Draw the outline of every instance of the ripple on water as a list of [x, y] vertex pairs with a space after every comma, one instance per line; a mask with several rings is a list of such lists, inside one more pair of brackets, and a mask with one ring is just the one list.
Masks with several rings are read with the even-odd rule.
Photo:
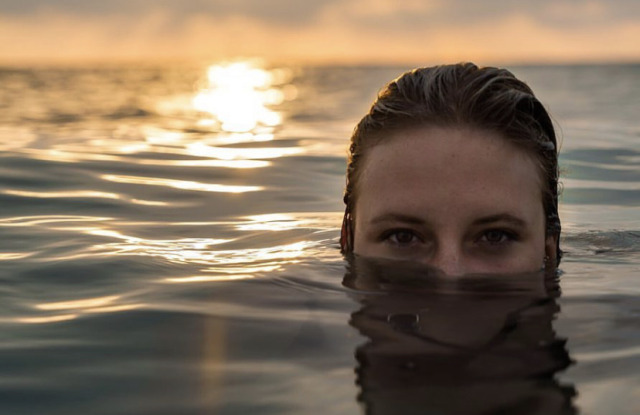
[[[640, 177], [636, 120], [633, 111], [635, 69], [627, 72], [620, 83], [610, 81], [611, 71], [581, 67], [518, 68], [538, 85], [563, 126], [566, 150], [561, 157], [565, 189], [560, 211], [563, 223], [562, 295], [536, 280], [516, 280], [509, 291], [506, 279], [439, 283], [418, 291], [410, 273], [391, 267], [388, 277], [406, 276], [374, 287], [350, 286], [354, 272], [340, 256], [337, 241], [341, 220], [345, 143], [353, 126], [380, 85], [401, 71], [393, 67], [272, 69], [250, 64], [211, 67], [63, 69], [0, 71], [0, 103], [9, 102], [0, 113], [0, 319], [1, 413], [110, 413], [349, 413], [391, 407], [424, 412], [431, 404], [487, 406], [493, 398], [513, 398], [513, 402], [564, 403], [567, 414], [579, 407], [586, 413], [631, 414], [629, 397], [637, 395], [638, 292]], [[464, 388], [465, 381], [497, 374], [504, 376], [475, 388]], [[588, 79], [607, 89], [605, 94], [584, 85]], [[459, 384], [441, 383], [472, 370]], [[535, 383], [515, 376], [534, 373]], [[605, 95], [612, 106], [595, 104]], [[370, 284], [363, 273], [357, 281]]]

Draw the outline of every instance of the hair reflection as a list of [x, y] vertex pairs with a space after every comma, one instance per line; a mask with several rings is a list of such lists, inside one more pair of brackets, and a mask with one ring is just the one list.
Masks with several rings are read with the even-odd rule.
[[362, 306], [352, 314], [350, 324], [369, 340], [356, 349], [357, 381], [361, 392], [358, 400], [364, 404], [367, 414], [422, 414], [426, 413], [451, 414], [577, 414], [572, 402], [575, 391], [572, 386], [561, 385], [554, 375], [572, 364], [563, 339], [557, 338], [551, 322], [559, 310], [556, 300], [560, 295], [555, 275], [532, 274], [494, 277], [488, 276], [470, 276], [459, 279], [443, 279], [434, 271], [422, 267], [350, 256], [348, 270], [342, 284], [355, 290], [352, 294]]

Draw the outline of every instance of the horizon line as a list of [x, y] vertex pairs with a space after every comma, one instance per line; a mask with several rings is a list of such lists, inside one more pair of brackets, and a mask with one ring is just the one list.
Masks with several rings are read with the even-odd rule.
[[602, 66], [633, 65], [640, 64], [640, 57], [626, 57], [601, 59], [593, 58], [563, 60], [550, 58], [546, 59], [492, 59], [446, 60], [427, 59], [423, 60], [395, 59], [372, 58], [368, 59], [350, 59], [329, 58], [325, 59], [299, 58], [268, 58], [257, 56], [230, 56], [228, 57], [149, 57], [89, 58], [32, 58], [8, 59], [0, 57], [0, 67], [5, 68], [36, 67], [91, 67], [99, 65], [112, 66], [128, 66], [187, 65], [203, 65], [229, 62], [250, 61], [259, 62], [265, 66], [323, 66], [364, 67], [368, 66], [391, 67], [412, 67], [427, 66], [465, 62], [472, 62], [482, 66]]

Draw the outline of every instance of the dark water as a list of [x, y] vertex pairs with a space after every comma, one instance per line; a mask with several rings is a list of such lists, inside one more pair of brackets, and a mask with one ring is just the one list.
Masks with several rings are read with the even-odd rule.
[[561, 275], [477, 276], [451, 282], [394, 264], [342, 259], [337, 247], [347, 136], [381, 85], [407, 68], [367, 67], [296, 67], [257, 69], [242, 65], [209, 67], [196, 66], [0, 69], [0, 413], [15, 414], [282, 414], [286, 413], [455, 414], [640, 414], [640, 252], [640, 66], [518, 67], [513, 71], [531, 84], [554, 115], [562, 134], [564, 260]]

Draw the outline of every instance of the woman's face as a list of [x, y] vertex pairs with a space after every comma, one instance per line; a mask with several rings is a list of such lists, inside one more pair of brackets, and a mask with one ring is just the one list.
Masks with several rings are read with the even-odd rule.
[[395, 133], [384, 142], [369, 149], [363, 161], [354, 215], [354, 252], [362, 256], [418, 261], [437, 268], [449, 275], [460, 275], [472, 273], [516, 273], [537, 271], [543, 266], [545, 255], [550, 258], [548, 264], [555, 264], [555, 238], [545, 238], [545, 216], [542, 200], [541, 176], [533, 158], [497, 133], [473, 128], [449, 128], [423, 127]]

